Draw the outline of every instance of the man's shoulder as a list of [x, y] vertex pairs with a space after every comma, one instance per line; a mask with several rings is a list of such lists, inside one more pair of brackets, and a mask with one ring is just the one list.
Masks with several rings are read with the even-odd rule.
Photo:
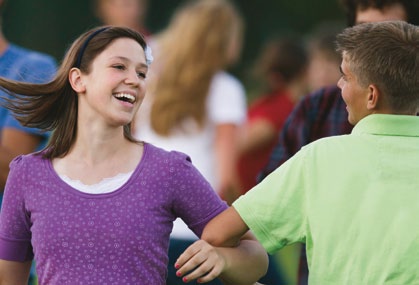
[[42, 83], [51, 79], [55, 74], [57, 67], [56, 61], [52, 56], [36, 51], [31, 50], [12, 44], [11, 44], [1, 58], [2, 69], [1, 70], [1, 75], [7, 78], [22, 81], [36, 83]]
[[27, 62], [35, 62], [53, 64], [55, 65], [55, 60], [52, 56], [45, 53], [33, 50], [26, 48], [13, 44], [11, 44], [8, 51], [8, 55], [15, 58], [20, 60], [24, 60]]

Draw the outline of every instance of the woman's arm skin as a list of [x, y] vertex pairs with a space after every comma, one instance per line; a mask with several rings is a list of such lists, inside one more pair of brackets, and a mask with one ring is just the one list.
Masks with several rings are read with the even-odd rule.
[[0, 285], [27, 285], [29, 277], [29, 274], [31, 265], [31, 261], [23, 262], [16, 262], [12, 261], [0, 260]]
[[178, 259], [175, 266], [178, 268], [177, 275], [182, 278], [185, 282], [197, 279], [201, 283], [209, 282], [218, 276], [225, 284], [244, 285], [253, 284], [262, 277], [266, 273], [268, 265], [268, 257], [266, 251], [249, 231], [247, 227], [234, 208], [230, 208], [213, 219], [206, 227], [202, 236], [202, 240], [196, 242], [187, 249]]
[[227, 246], [232, 247], [237, 245], [242, 237], [249, 229], [237, 211], [232, 207], [230, 207], [221, 213], [210, 221], [205, 227], [201, 238], [209, 243], [214, 246]]

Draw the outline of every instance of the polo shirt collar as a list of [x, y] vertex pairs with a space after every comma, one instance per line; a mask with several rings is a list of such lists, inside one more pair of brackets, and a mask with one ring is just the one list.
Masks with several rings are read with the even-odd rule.
[[379, 135], [398, 136], [419, 137], [419, 116], [400, 115], [380, 114], [371, 114], [360, 120], [352, 130], [352, 134], [366, 134]]

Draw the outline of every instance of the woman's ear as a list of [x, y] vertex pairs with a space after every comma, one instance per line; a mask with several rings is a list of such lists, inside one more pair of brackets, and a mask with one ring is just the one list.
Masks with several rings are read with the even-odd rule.
[[367, 109], [370, 110], [375, 110], [378, 108], [379, 104], [379, 100], [382, 100], [381, 95], [381, 93], [377, 86], [373, 84], [372, 84], [368, 86], [369, 93], [368, 91], [367, 105]]
[[74, 91], [78, 92], [76, 93], [81, 93], [86, 91], [86, 89], [82, 79], [82, 75], [80, 69], [76, 68], [72, 68], [69, 73], [69, 81]]

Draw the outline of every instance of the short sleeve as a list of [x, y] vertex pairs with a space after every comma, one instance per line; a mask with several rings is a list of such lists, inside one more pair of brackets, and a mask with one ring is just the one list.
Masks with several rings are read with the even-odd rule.
[[16, 62], [16, 65], [19, 66], [19, 74], [20, 76], [19, 81], [29, 82], [34, 83], [44, 83], [52, 80], [56, 72], [57, 68], [55, 60], [50, 56], [36, 52], [29, 52], [26, 56], [19, 61]]
[[173, 151], [171, 153], [174, 158], [173, 161], [171, 171], [173, 171], [172, 187], [174, 196], [174, 203], [173, 207], [176, 215], [182, 219], [197, 236], [201, 236], [203, 230], [205, 226], [209, 221], [228, 207], [226, 203], [220, 199], [216, 192], [212, 188], [209, 183], [193, 165], [190, 160], [185, 154]]
[[217, 124], [224, 123], [241, 124], [245, 122], [247, 109], [246, 102], [246, 97], [244, 88], [240, 81], [231, 75], [224, 72], [220, 72], [214, 76], [210, 88], [208, 99], [208, 115], [210, 119]]
[[25, 207], [24, 187], [23, 181], [26, 174], [22, 156], [19, 156], [10, 163], [10, 170], [5, 189], [2, 206], [0, 213], [0, 259], [12, 261], [19, 261], [21, 262], [33, 259], [33, 255], [31, 243], [30, 220], [30, 216]]
[[293, 157], [269, 175], [264, 180], [234, 202], [233, 205], [249, 228], [253, 231], [256, 236], [268, 252], [272, 253], [291, 243], [300, 242], [304, 242], [306, 235], [307, 214], [306, 203], [306, 194], [308, 182], [305, 176], [305, 156], [304, 152], [299, 152]]

